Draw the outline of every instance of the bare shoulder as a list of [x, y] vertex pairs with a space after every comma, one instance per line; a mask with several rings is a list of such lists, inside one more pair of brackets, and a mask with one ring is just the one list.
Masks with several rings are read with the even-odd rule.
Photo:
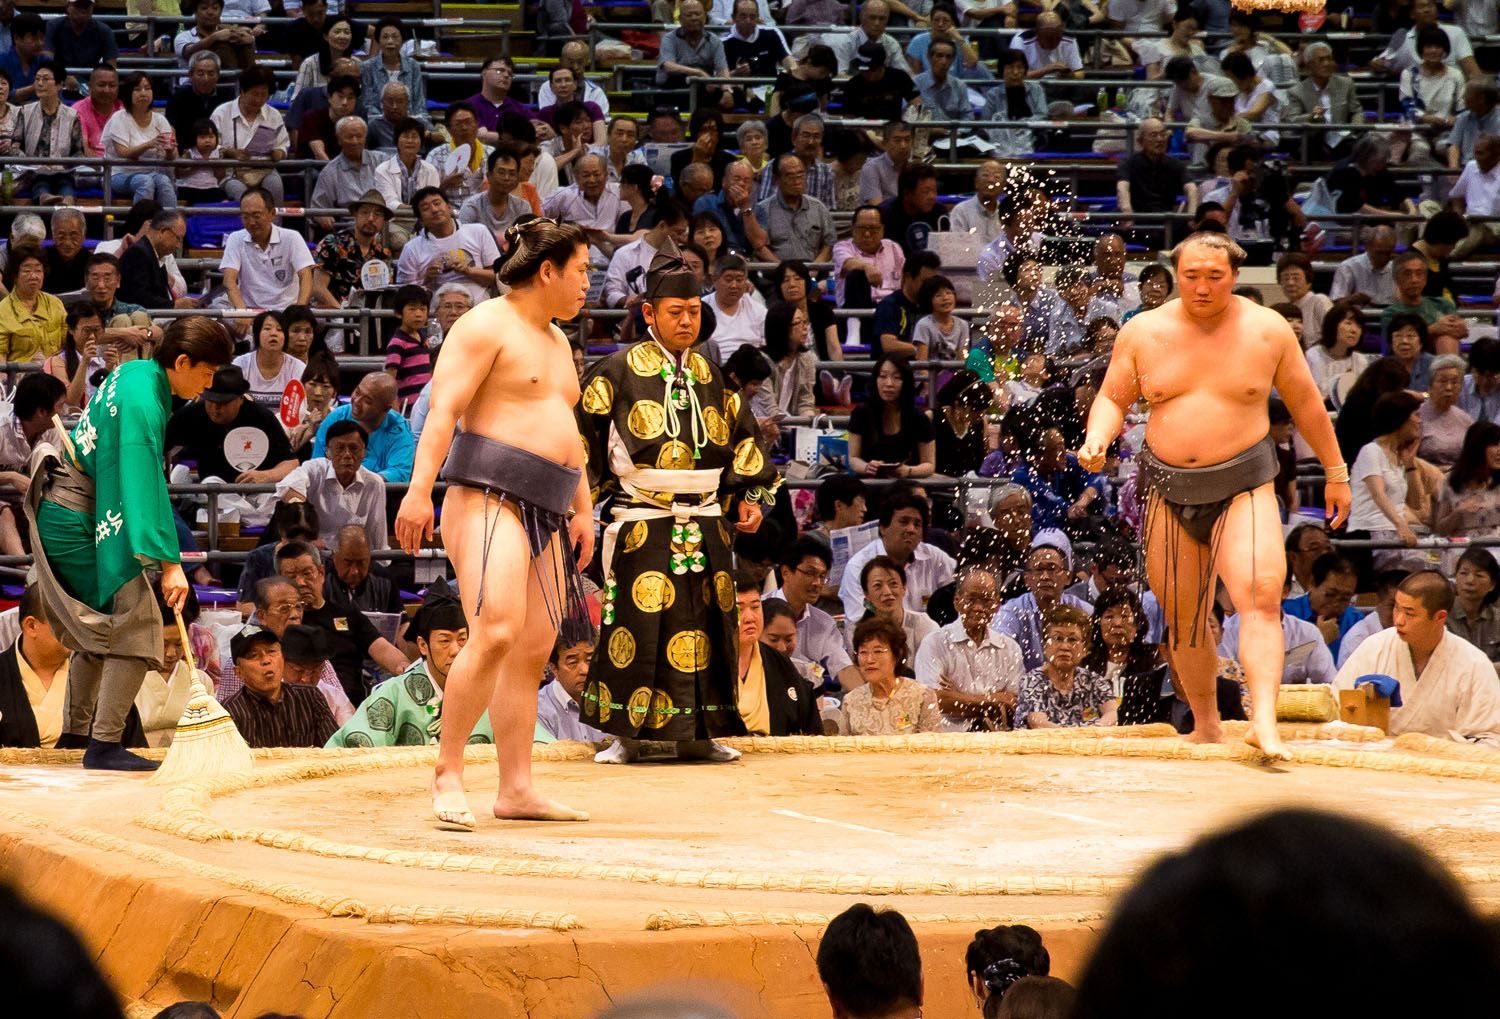
[[1242, 321], [1272, 342], [1281, 343], [1291, 342], [1300, 348], [1295, 335], [1284, 317], [1278, 312], [1243, 297], [1235, 297], [1234, 300], [1238, 303]]

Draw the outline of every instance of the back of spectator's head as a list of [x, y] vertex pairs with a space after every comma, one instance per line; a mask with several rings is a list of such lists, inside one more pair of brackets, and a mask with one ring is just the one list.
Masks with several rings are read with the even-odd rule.
[[503, 140], [507, 139], [525, 144], [534, 145], [538, 142], [535, 128], [527, 117], [511, 111], [506, 111], [501, 113], [497, 121], [497, 135]]
[[1384, 436], [1397, 431], [1411, 419], [1420, 409], [1423, 402], [1422, 398], [1405, 390], [1381, 395], [1375, 402], [1371, 411], [1371, 425], [1376, 436]]
[[740, 389], [755, 383], [764, 381], [772, 375], [772, 366], [760, 349], [750, 343], [744, 343], [723, 362], [723, 373], [727, 376], [733, 376], [732, 380]]
[[[1500, 979], [1496, 935], [1443, 866], [1419, 847], [1389, 831], [1350, 817], [1300, 809], [1275, 811], [1205, 838], [1152, 864], [1121, 899], [1080, 980], [1072, 1019], [1146, 1015], [1168, 1019], [1196, 1014], [1195, 1002], [1225, 1001], [1224, 1013], [1245, 1017], [1286, 1011], [1288, 1001], [1308, 1003], [1297, 1011], [1310, 1014], [1323, 1004], [1349, 1016], [1447, 1015], [1471, 1011], [1474, 1002], [1490, 1000]], [[1288, 930], [1320, 947], [1317, 967], [1288, 966], [1283, 939]], [[1328, 973], [1371, 973], [1372, 960], [1379, 960], [1378, 972], [1443, 974], [1437, 981], [1362, 979], [1330, 983]], [[1253, 983], [1242, 978], [1245, 972], [1275, 973], [1273, 978]]]
[[978, 930], [966, 950], [965, 963], [971, 987], [985, 998], [1001, 996], [1019, 979], [1032, 975], [1046, 976], [1050, 971], [1050, 956], [1039, 933], [1030, 926], [1018, 924]]
[[1198, 69], [1190, 56], [1174, 56], [1167, 61], [1164, 68], [1164, 74], [1166, 79], [1176, 84], [1186, 83]]
[[653, 172], [647, 164], [627, 164], [620, 173], [620, 183], [634, 186], [644, 199], [650, 204], [655, 192], [652, 185]]
[[[95, 966], [92, 955], [64, 924], [21, 899], [10, 887], [0, 884], [0, 978], [5, 984], [6, 1011], [18, 1016], [46, 1016], [50, 1019], [123, 1019], [123, 1013], [112, 989]], [[16, 14], [15, 22], [29, 15]]]
[[1273, 397], [1268, 400], [1267, 410], [1269, 422], [1273, 426], [1293, 423], [1293, 418], [1285, 403], [1281, 399]]
[[838, 72], [837, 56], [831, 47], [821, 44], [810, 46], [804, 59], [805, 63], [811, 67], [826, 71], [830, 77]]
[[220, 1014], [210, 1003], [201, 1001], [182, 1001], [166, 1007], [156, 1014], [152, 1019], [221, 1019]]
[[986, 999], [983, 1019], [1068, 1019], [1076, 998], [1076, 992], [1072, 985], [1059, 978], [1048, 976], [1026, 976], [1017, 981], [1004, 996]]
[[1431, 217], [1426, 223], [1422, 232], [1422, 240], [1431, 245], [1456, 245], [1468, 236], [1469, 226], [1464, 216], [1451, 210], [1442, 210]]
[[1256, 69], [1248, 54], [1238, 51], [1233, 51], [1224, 55], [1219, 64], [1224, 73], [1233, 79], [1240, 80], [1252, 78], [1257, 74]]
[[[833, 919], [825, 930], [817, 952], [817, 970], [836, 1015], [853, 1019], [878, 1019], [892, 1014], [897, 1008], [919, 1008], [923, 1001], [923, 981], [919, 949], [914, 933], [905, 918], [894, 910], [877, 911], [860, 902]], [[860, 633], [874, 634], [875, 628], [866, 629], [866, 623], [885, 623], [881, 620], [864, 620], [856, 630], [856, 647]], [[886, 622], [884, 627], [896, 629], [895, 636], [905, 641], [899, 629]]]
[[867, 488], [862, 480], [852, 475], [838, 474], [823, 479], [816, 490], [816, 498], [818, 515], [821, 520], [830, 521], [837, 515], [837, 505], [842, 504], [853, 507], [857, 499], [867, 498]]

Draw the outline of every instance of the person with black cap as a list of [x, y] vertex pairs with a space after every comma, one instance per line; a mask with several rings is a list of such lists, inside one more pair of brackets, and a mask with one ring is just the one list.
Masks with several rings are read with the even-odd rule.
[[[440, 737], [443, 701], [449, 671], [468, 638], [468, 622], [457, 594], [446, 581], [439, 581], [425, 592], [424, 600], [407, 626], [406, 637], [414, 640], [420, 656], [405, 672], [379, 684], [327, 743], [328, 748], [405, 746], [437, 744]], [[488, 711], [480, 716], [465, 744], [495, 742]]]
[[284, 667], [283, 682], [318, 689], [337, 724], [343, 725], [353, 716], [355, 708], [338, 682], [331, 665], [332, 648], [326, 633], [321, 628], [288, 621], [284, 616], [280, 634]]
[[850, 77], [844, 82], [841, 92], [841, 101], [844, 108], [861, 110], [863, 116], [888, 122], [901, 120], [905, 103], [917, 97], [918, 93], [913, 77], [902, 67], [888, 63], [886, 51], [879, 44], [867, 43], [860, 46], [850, 65]]
[[670, 240], [657, 252], [648, 273], [645, 305], [647, 338], [596, 363], [585, 378], [578, 422], [587, 447], [588, 482], [611, 503], [602, 556], [605, 585], [601, 636], [583, 699], [583, 720], [618, 739], [595, 759], [603, 763], [625, 763], [635, 756], [640, 738], [677, 743], [678, 757], [729, 761], [740, 755], [713, 739], [745, 732], [736, 704], [737, 624], [727, 515], [738, 532], [758, 531], [763, 511], [773, 505], [782, 479], [766, 453], [748, 402], [727, 391], [720, 370], [692, 347], [697, 338], [702, 304], [697, 281]]
[[250, 747], [323, 747], [335, 731], [337, 726], [324, 698], [315, 687], [285, 682], [285, 666], [281, 641], [272, 631], [248, 623], [231, 638], [230, 646], [237, 673], [243, 683], [242, 689], [224, 701], [223, 706]]
[[[272, 484], [280, 481], [299, 466], [284, 429], [270, 409], [248, 398], [249, 384], [240, 368], [231, 364], [215, 370], [212, 382], [199, 399], [181, 408], [168, 420], [165, 446], [174, 462], [188, 461], [195, 464], [199, 480], [217, 479], [238, 484]], [[275, 501], [274, 493], [244, 496], [252, 502], [263, 502], [267, 519]]]

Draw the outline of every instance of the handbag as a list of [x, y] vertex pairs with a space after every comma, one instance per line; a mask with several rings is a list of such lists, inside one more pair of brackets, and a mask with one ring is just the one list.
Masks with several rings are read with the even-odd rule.
[[[977, 233], [956, 231], [951, 229], [951, 222], [946, 222], [947, 228], [928, 233], [926, 249], [938, 255], [945, 271], [949, 271], [957, 269], [974, 270], [982, 247]], [[943, 226], [949, 217], [942, 217], [939, 222]]]

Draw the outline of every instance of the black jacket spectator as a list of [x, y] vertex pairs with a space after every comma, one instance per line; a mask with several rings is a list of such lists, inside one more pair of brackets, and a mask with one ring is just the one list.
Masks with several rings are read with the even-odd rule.
[[209, 119], [216, 108], [233, 96], [219, 89], [205, 96], [195, 91], [191, 85], [181, 85], [173, 91], [166, 105], [165, 116], [174, 131], [179, 149], [191, 149], [195, 143], [194, 127], [199, 121]]
[[1137, 151], [1119, 166], [1119, 179], [1129, 184], [1131, 208], [1134, 212], [1151, 213], [1174, 211], [1185, 192], [1187, 180], [1185, 167], [1180, 161], [1170, 156], [1164, 156], [1159, 160], [1153, 160], [1143, 152]]
[[[284, 427], [270, 409], [247, 398], [241, 398], [238, 413], [228, 425], [216, 424], [209, 416], [203, 401], [194, 401], [175, 413], [168, 422], [165, 446], [169, 450], [180, 447], [183, 451], [183, 458], [195, 462], [199, 478], [216, 477], [232, 483], [243, 471], [269, 469], [294, 458]], [[265, 453], [257, 463], [237, 468], [229, 462], [228, 455], [235, 454], [238, 461], [241, 451], [257, 432], [265, 437]]]
[[822, 735], [823, 731], [814, 688], [796, 669], [791, 660], [781, 652], [762, 643], [760, 653], [765, 676], [770, 736], [804, 735]]
[[166, 270], [160, 263], [149, 236], [143, 235], [120, 254], [121, 293], [128, 295], [133, 303], [138, 303], [148, 309], [167, 309], [174, 306]]

